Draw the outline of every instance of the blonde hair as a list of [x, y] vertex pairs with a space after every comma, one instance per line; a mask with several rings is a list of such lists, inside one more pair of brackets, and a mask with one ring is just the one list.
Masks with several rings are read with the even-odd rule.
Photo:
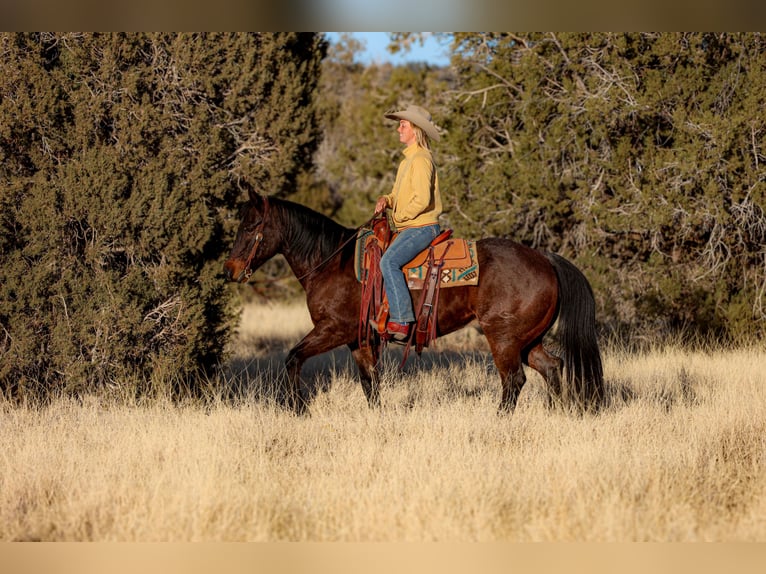
[[431, 150], [430, 143], [430, 139], [423, 129], [418, 126], [410, 121], [410, 124], [416, 136], [416, 141], [417, 145], [421, 147], [430, 151]]

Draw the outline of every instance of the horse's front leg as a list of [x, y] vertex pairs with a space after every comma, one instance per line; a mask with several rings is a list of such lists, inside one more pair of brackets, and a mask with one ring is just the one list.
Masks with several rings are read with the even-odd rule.
[[300, 358], [299, 349], [300, 344], [291, 349], [285, 361], [287, 373], [286, 394], [285, 402], [286, 406], [294, 412], [299, 415], [305, 414], [308, 406], [307, 400], [302, 392], [301, 385], [301, 372], [305, 359]]
[[301, 378], [302, 367], [309, 358], [331, 350], [348, 342], [348, 337], [338, 330], [337, 325], [316, 325], [296, 346], [291, 349], [285, 360], [285, 364], [287, 372], [287, 406], [300, 415], [305, 414], [307, 410], [309, 399], [302, 391]]
[[379, 378], [377, 366], [379, 358], [379, 344], [373, 341], [372, 346], [359, 347], [358, 344], [349, 345], [354, 359], [358, 367], [360, 376], [361, 384], [367, 400], [369, 407], [376, 408], [380, 406]]

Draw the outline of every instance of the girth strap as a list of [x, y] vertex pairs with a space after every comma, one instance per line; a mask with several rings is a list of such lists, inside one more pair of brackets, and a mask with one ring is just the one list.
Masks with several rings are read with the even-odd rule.
[[440, 276], [446, 254], [452, 244], [450, 240], [438, 261], [434, 254], [434, 245], [429, 246], [427, 279], [422, 291], [418, 305], [415, 310], [416, 321], [415, 328], [411, 331], [408, 343], [405, 348], [401, 365], [405, 365], [414, 336], [415, 349], [419, 356], [423, 349], [429, 346], [430, 342], [437, 337], [437, 322], [438, 304], [441, 281]]
[[416, 350], [419, 354], [425, 346], [426, 347], [430, 341], [436, 338], [436, 314], [438, 303], [438, 297], [440, 289], [440, 274], [446, 254], [446, 250], [438, 261], [436, 261], [433, 252], [432, 246], [429, 262], [429, 269], [427, 287], [423, 290], [417, 311], [416, 346]]

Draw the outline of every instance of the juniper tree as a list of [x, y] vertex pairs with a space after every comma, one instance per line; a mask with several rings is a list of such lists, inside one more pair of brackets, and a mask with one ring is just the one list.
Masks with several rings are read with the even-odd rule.
[[473, 33], [455, 35], [453, 64], [459, 84], [452, 99], [450, 136], [446, 141], [456, 159], [445, 173], [443, 187], [453, 227], [470, 236], [503, 235], [576, 258], [595, 286], [602, 318], [616, 326], [676, 328], [683, 325], [733, 338], [764, 335], [766, 280], [764, 194], [764, 149], [766, 89], [766, 45], [761, 34]]
[[117, 383], [129, 376], [149, 383], [159, 371], [184, 380], [194, 373], [214, 367], [220, 361], [232, 326], [231, 295], [220, 276], [221, 263], [231, 244], [239, 193], [237, 181], [243, 179], [265, 193], [289, 194], [318, 142], [314, 97], [326, 42], [317, 34], [0, 34], [0, 257], [0, 383], [5, 390], [43, 395], [53, 388], [73, 390]]

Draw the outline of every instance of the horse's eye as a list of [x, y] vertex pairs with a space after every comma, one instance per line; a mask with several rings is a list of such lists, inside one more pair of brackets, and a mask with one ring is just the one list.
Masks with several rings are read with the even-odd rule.
[[248, 224], [245, 226], [245, 230], [248, 234], [252, 232], [261, 224], [261, 220], [257, 220]]

